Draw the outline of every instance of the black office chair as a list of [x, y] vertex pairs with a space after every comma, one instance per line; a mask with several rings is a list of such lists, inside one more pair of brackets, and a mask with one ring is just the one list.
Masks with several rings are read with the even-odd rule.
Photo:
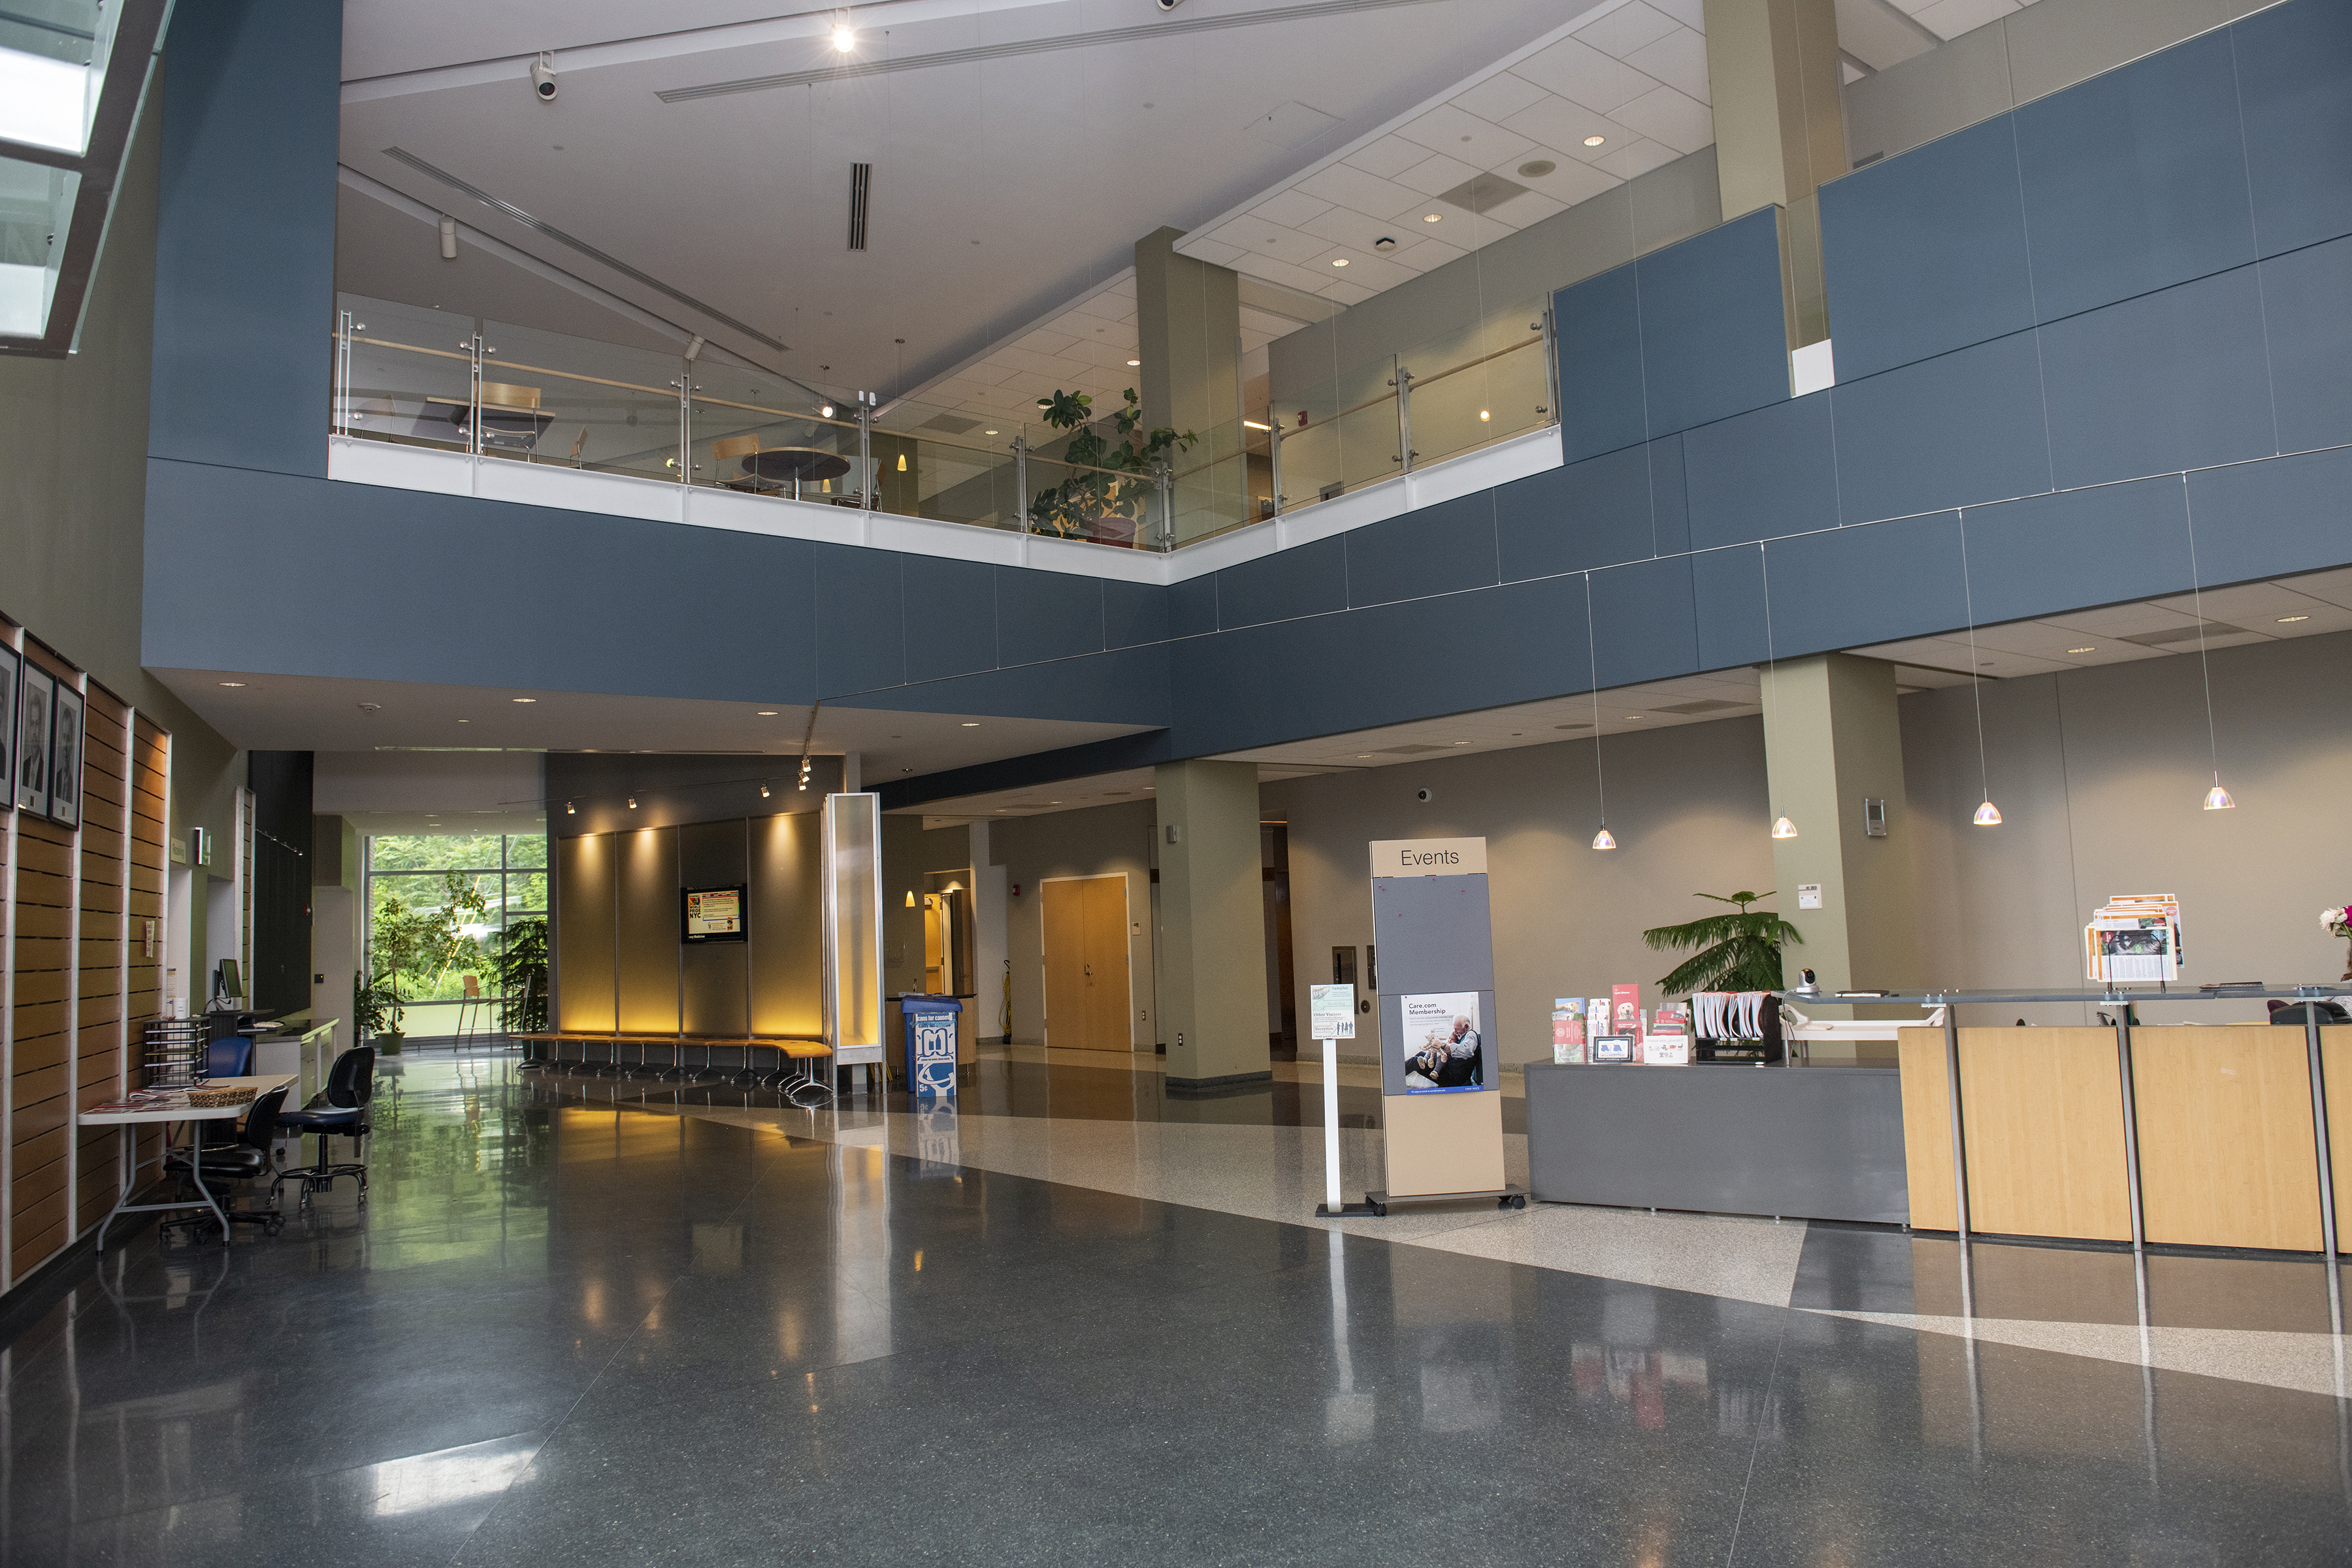
[[[277, 1177], [273, 1151], [287, 1090], [282, 1087], [257, 1096], [247, 1111], [241, 1132], [232, 1143], [200, 1143], [166, 1153], [164, 1170], [185, 1180], [200, 1173], [207, 1191], [217, 1199], [225, 1195], [212, 1184]], [[277, 1236], [284, 1221], [276, 1201], [278, 1179], [272, 1179], [269, 1207], [237, 1209], [232, 1198], [221, 1205], [230, 1222], [262, 1225], [266, 1235]], [[184, 1218], [165, 1221], [159, 1227], [159, 1235], [182, 1227], [195, 1227], [214, 1223], [215, 1217], [208, 1209]]]
[[368, 1176], [364, 1159], [339, 1163], [329, 1162], [330, 1140], [334, 1136], [351, 1137], [357, 1144], [371, 1133], [367, 1111], [373, 1096], [373, 1047], [359, 1046], [341, 1055], [332, 1065], [324, 1091], [300, 1110], [278, 1116], [279, 1129], [298, 1134], [310, 1133], [320, 1138], [318, 1162], [310, 1166], [290, 1167], [278, 1172], [272, 1186], [274, 1204], [277, 1186], [290, 1178], [301, 1184], [300, 1204], [306, 1206], [314, 1192], [331, 1191], [335, 1179], [348, 1175], [357, 1180], [362, 1205], [367, 1200]]

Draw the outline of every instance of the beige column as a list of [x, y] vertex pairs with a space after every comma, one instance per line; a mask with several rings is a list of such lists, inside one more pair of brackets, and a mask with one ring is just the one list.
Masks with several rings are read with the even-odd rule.
[[[1777, 892], [1772, 908], [1799, 928], [1804, 942], [1783, 949], [1784, 975], [1792, 985], [1804, 967], [1815, 970], [1822, 993], [1858, 988], [1895, 990], [1922, 984], [1894, 666], [1881, 661], [1834, 654], [1779, 662], [1764, 675], [1767, 756], [1772, 811], [1791, 820], [1798, 836], [1773, 841]], [[1886, 834], [1874, 837], [1866, 831], [1865, 803], [1884, 802]], [[1820, 888], [1821, 908], [1800, 908], [1800, 888]]]
[[1271, 1078], [1256, 764], [1192, 760], [1159, 765], [1156, 773], [1160, 937], [1157, 986], [1170, 1086], [1195, 1088]]
[[1848, 172], [1839, 87], [1838, 44], [1834, 0], [1705, 0], [1709, 82], [1723, 215], [1726, 221], [1769, 205], [1781, 208], [1784, 300], [1791, 350], [1830, 336], [1822, 261], [1817, 186]]
[[1238, 274], [1177, 254], [1172, 247], [1184, 230], [1163, 226], [1134, 246], [1140, 366], [1138, 383], [1148, 428], [1164, 426], [1207, 437], [1212, 430], [1233, 424], [1240, 418]]

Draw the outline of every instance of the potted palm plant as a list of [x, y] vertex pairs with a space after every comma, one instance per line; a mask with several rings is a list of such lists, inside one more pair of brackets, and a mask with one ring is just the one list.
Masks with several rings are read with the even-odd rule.
[[1727, 897], [1700, 893], [1692, 896], [1737, 906], [1735, 912], [1711, 915], [1685, 924], [1649, 929], [1642, 933], [1646, 945], [1655, 951], [1693, 954], [1658, 982], [1661, 991], [1670, 996], [1706, 991], [1775, 991], [1782, 985], [1782, 944], [1803, 942], [1797, 928], [1769, 911], [1751, 910], [1748, 906], [1771, 895], [1743, 889]]

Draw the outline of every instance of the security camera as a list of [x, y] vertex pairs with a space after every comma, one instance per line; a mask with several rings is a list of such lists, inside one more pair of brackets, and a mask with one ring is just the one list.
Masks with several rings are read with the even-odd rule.
[[1433, 791], [1427, 788], [1421, 788], [1416, 793], [1416, 800], [1423, 804], [1429, 804], [1433, 798]]
[[557, 97], [558, 86], [556, 76], [550, 55], [541, 55], [530, 67], [530, 74], [535, 94], [541, 101], [552, 101]]
[[1164, 12], [1175, 9], [1178, 5], [1181, 4], [1181, 0], [1154, 0], [1160, 9]]

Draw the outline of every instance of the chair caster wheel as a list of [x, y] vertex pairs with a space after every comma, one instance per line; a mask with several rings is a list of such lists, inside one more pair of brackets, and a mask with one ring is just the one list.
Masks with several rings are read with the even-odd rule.
[[1514, 1195], [1502, 1200], [1502, 1206], [1513, 1210], [1524, 1210], [1528, 1205], [1524, 1195]]
[[1372, 1215], [1378, 1217], [1385, 1217], [1387, 1214], [1387, 1205], [1383, 1204], [1374, 1204], [1370, 1205]]

